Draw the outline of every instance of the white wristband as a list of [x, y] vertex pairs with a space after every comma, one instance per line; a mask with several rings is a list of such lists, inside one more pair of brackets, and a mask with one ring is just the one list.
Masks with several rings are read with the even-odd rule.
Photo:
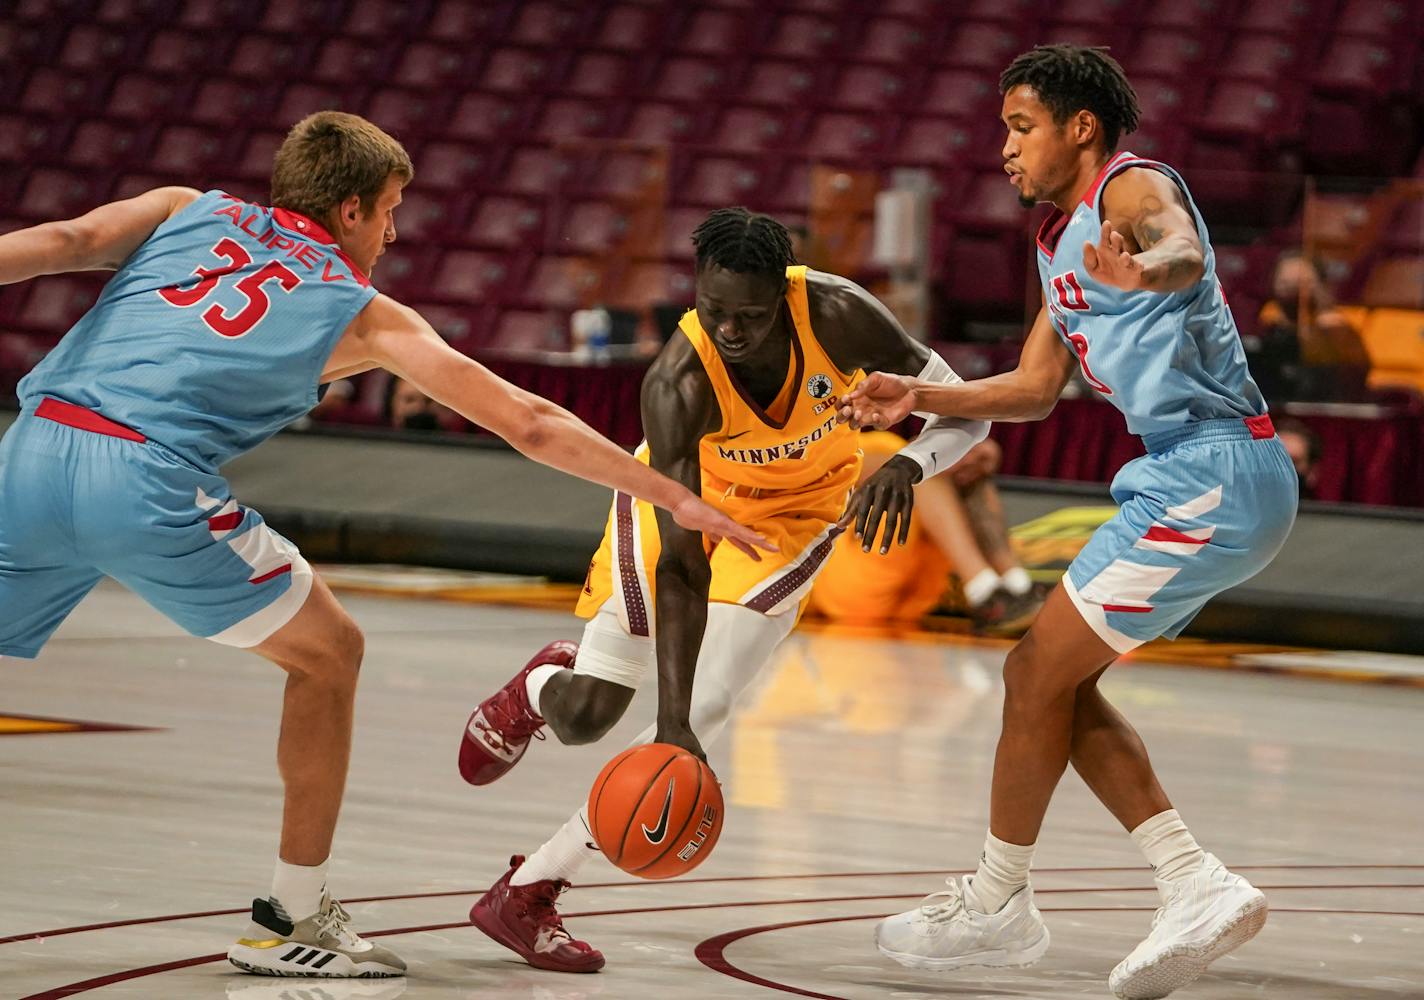
[[[927, 421], [920, 434], [897, 453], [914, 461], [920, 467], [923, 481], [948, 469], [962, 459], [973, 447], [987, 436], [990, 424], [986, 421], [962, 419], [942, 416], [915, 410], [916, 415], [924, 417]], [[919, 376], [919, 380], [948, 384], [963, 382], [943, 358], [931, 350], [929, 359]]]

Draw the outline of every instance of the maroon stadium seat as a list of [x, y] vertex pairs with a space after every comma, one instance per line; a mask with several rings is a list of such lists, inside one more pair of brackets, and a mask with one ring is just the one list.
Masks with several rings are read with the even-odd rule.
[[551, 58], [537, 50], [505, 47], [494, 50], [489, 55], [479, 82], [480, 89], [486, 90], [519, 93], [541, 85], [550, 69]]
[[568, 317], [560, 313], [523, 310], [506, 310], [500, 313], [490, 345], [497, 348], [532, 350], [566, 349], [568, 345]]
[[1335, 21], [1334, 32], [1342, 34], [1360, 35], [1386, 40], [1412, 35], [1417, 40], [1421, 22], [1424, 18], [1424, 11], [1417, 2], [1410, 0], [1345, 0]]
[[803, 63], [774, 60], [759, 60], [752, 64], [740, 90], [739, 100], [779, 106], [796, 105], [810, 97], [814, 92], [818, 80], [817, 67], [814, 63]]
[[312, 45], [310, 41], [293, 37], [245, 33], [237, 42], [232, 54], [225, 67], [227, 74], [266, 80], [298, 78], [307, 71], [312, 57]]
[[764, 108], [731, 106], [725, 110], [710, 143], [718, 150], [733, 151], [758, 151], [777, 148], [785, 140], [788, 130], [788, 115]]
[[934, 50], [942, 40], [942, 19], [919, 21], [886, 17], [877, 17], [862, 25], [850, 55], [857, 60], [885, 62], [903, 68], [921, 63], [936, 54]]
[[473, 246], [518, 249], [534, 249], [541, 241], [542, 214], [537, 203], [522, 199], [494, 196], [481, 199], [474, 211], [470, 225], [464, 231], [462, 242]]
[[584, 53], [579, 56], [563, 86], [564, 90], [582, 96], [615, 96], [622, 92], [629, 77], [629, 61], [626, 57], [605, 53]]
[[972, 117], [986, 115], [997, 117], [1000, 103], [996, 79], [988, 74], [965, 69], [947, 69], [933, 73], [923, 91], [915, 111], [923, 114]]
[[679, 201], [684, 203], [719, 207], [750, 202], [765, 180], [761, 164], [757, 161], [706, 156], [698, 158], [686, 182], [678, 188], [676, 195]]
[[663, 8], [626, 3], [611, 7], [606, 10], [594, 41], [598, 47], [640, 53], [652, 48], [658, 41], [664, 18]]
[[887, 67], [849, 64], [843, 67], [831, 104], [839, 108], [854, 110], [881, 111], [890, 110], [902, 104], [906, 99], [907, 84], [905, 77], [900, 71]]
[[1296, 72], [1305, 53], [1295, 41], [1287, 36], [1264, 34], [1244, 34], [1235, 36], [1221, 60], [1214, 67], [1223, 78], [1268, 81]]
[[839, 35], [838, 24], [835, 18], [795, 12], [786, 12], [777, 17], [773, 29], [762, 50], [765, 54], [777, 57], [810, 58], [818, 56], [836, 42]]
[[532, 195], [550, 195], [557, 189], [564, 174], [564, 158], [546, 147], [530, 146], [515, 150], [509, 159], [502, 183], [497, 186], [502, 190]]
[[665, 61], [659, 68], [647, 96], [665, 100], [700, 100], [726, 85], [728, 75], [724, 66], [715, 60], [685, 57], [674, 57]]
[[813, 158], [827, 158], [850, 159], [858, 157], [884, 138], [882, 126], [872, 117], [835, 113], [825, 113], [819, 115], [813, 120], [801, 147], [805, 154]]
[[1015, 56], [1028, 47], [1020, 36], [1020, 26], [983, 21], [963, 21], [958, 23], [948, 43], [938, 55], [938, 61], [945, 65], [978, 67], [996, 78]]
[[556, 47], [564, 41], [576, 41], [580, 30], [584, 25], [584, 18], [580, 12], [581, 4], [556, 3], [549, 0], [535, 0], [535, 2], [515, 4], [517, 15], [508, 36], [510, 40], [522, 44], [546, 47]]
[[698, 121], [696, 109], [683, 104], [645, 103], [633, 107], [624, 131], [624, 137], [634, 141], [655, 143], [695, 141], [694, 128]]
[[230, 137], [223, 134], [189, 126], [171, 126], [161, 131], [148, 162], [149, 168], [173, 175], [189, 175], [203, 177], [219, 164], [221, 158], [226, 151]]
[[1132, 77], [1142, 74], [1164, 77], [1176, 76], [1197, 68], [1208, 55], [1208, 47], [1203, 36], [1175, 29], [1151, 29], [1142, 31], [1135, 46], [1120, 59]]
[[460, 98], [452, 110], [447, 125], [447, 131], [451, 136], [464, 139], [491, 139], [504, 134], [510, 129], [517, 126], [521, 119], [518, 107], [512, 99], [494, 95], [475, 93], [467, 93]]
[[422, 147], [416, 160], [418, 167], [418, 183], [423, 187], [429, 187], [440, 190], [464, 190], [480, 179], [490, 164], [491, 156], [490, 151], [478, 145], [461, 142], [433, 142]]
[[892, 158], [898, 162], [915, 165], [946, 166], [967, 163], [973, 152], [974, 131], [961, 119], [917, 118], [910, 121], [900, 136]]
[[446, 300], [467, 302], [472, 304], [492, 301], [507, 284], [510, 276], [504, 256], [497, 253], [458, 250], [444, 253], [428, 291], [435, 297]]
[[748, 41], [748, 29], [744, 12], [721, 9], [697, 9], [693, 7], [682, 29], [669, 40], [674, 48], [720, 58], [724, 58], [743, 49]]
[[418, 42], [408, 45], [401, 51], [391, 75], [391, 83], [401, 86], [420, 88], [430, 88], [450, 86], [463, 87], [473, 76], [480, 52], [463, 47]]

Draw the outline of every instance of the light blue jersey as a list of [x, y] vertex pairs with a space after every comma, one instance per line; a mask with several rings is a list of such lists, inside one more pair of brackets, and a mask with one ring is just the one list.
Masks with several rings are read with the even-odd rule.
[[[1037, 238], [1037, 260], [1045, 303], [1054, 327], [1078, 358], [1086, 381], [1124, 414], [1129, 430], [1138, 436], [1164, 432], [1207, 419], [1256, 417], [1266, 413], [1265, 401], [1249, 373], [1239, 334], [1217, 277], [1207, 228], [1181, 177], [1169, 166], [1124, 152], [1113, 156], [1070, 216], [1057, 209], [1043, 224]], [[1083, 261], [1083, 244], [1099, 242], [1102, 222], [1101, 191], [1114, 175], [1137, 166], [1160, 170], [1177, 184], [1193, 215], [1204, 252], [1204, 276], [1191, 288], [1173, 293], [1127, 292], [1092, 280]]]
[[[1045, 301], [1054, 328], [1079, 360], [1085, 380], [1124, 414], [1129, 430], [1142, 436], [1148, 453], [1121, 468], [1110, 487], [1120, 512], [1098, 530], [1073, 561], [1063, 579], [1064, 590], [1090, 628], [1114, 651], [1121, 654], [1152, 638], [1178, 636], [1210, 598], [1250, 578], [1270, 562], [1289, 534], [1297, 506], [1298, 485], [1291, 461], [1276, 436], [1261, 393], [1250, 376], [1240, 338], [1217, 277], [1207, 229], [1180, 175], [1165, 165], [1123, 153], [1112, 156], [1073, 213], [1054, 212], [1039, 230], [1037, 258]], [[1116, 173], [1138, 166], [1161, 170], [1177, 184], [1192, 211], [1204, 251], [1205, 274], [1193, 287], [1176, 293], [1127, 292], [1093, 281], [1083, 263], [1083, 245], [1101, 240], [1101, 190]]]
[[93, 307], [20, 385], [22, 413], [0, 442], [0, 656], [34, 657], [79, 600], [105, 575], [120, 581], [190, 633], [239, 647], [258, 646], [299, 613], [311, 590], [314, 574], [296, 547], [235, 498], [216, 468], [307, 412], [317, 401], [319, 376], [343, 332], [376, 291], [318, 223], [296, 213], [253, 205], [211, 190], [164, 223], [122, 264]]
[[346, 258], [319, 224], [296, 213], [249, 204], [218, 191], [209, 191], [158, 227], [108, 282], [95, 305], [18, 387], [22, 408], [31, 410], [43, 396], [82, 406], [139, 432], [207, 471], [254, 447], [316, 405], [320, 372], [345, 328], [376, 293], [367, 278]]

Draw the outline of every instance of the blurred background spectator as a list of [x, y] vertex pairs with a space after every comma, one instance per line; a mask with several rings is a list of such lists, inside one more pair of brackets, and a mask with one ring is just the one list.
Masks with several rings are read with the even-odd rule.
[[1256, 334], [1245, 338], [1252, 370], [1268, 400], [1351, 401], [1364, 399], [1370, 362], [1358, 330], [1334, 302], [1316, 263], [1297, 249], [1287, 249], [1277, 259], [1272, 278], [1270, 299], [1260, 309]]
[[1316, 495], [1321, 449], [1321, 438], [1305, 423], [1293, 417], [1285, 416], [1274, 419], [1277, 432], [1290, 457], [1299, 478], [1301, 496], [1305, 499], [1314, 499]]
[[[812, 593], [810, 610], [839, 623], [856, 625], [913, 624], [945, 604], [967, 611], [977, 630], [987, 634], [1018, 635], [1027, 630], [1043, 601], [1013, 552], [998, 492], [992, 480], [1000, 461], [999, 447], [989, 440], [975, 446], [956, 466], [946, 473], [917, 485], [909, 539], [881, 556], [878, 536], [871, 552], [862, 551], [863, 541], [848, 531], [840, 538]], [[864, 461], [862, 483], [905, 445], [905, 439], [884, 430], [861, 434]]]

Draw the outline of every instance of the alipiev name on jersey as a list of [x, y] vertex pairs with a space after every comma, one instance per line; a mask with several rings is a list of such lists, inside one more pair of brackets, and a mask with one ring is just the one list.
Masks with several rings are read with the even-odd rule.
[[833, 412], [822, 424], [809, 433], [793, 441], [762, 448], [729, 448], [718, 444], [717, 449], [719, 458], [735, 463], [751, 465], [763, 465], [783, 459], [794, 460], [803, 459], [808, 446], [817, 442], [834, 429], [837, 422], [836, 416]]

